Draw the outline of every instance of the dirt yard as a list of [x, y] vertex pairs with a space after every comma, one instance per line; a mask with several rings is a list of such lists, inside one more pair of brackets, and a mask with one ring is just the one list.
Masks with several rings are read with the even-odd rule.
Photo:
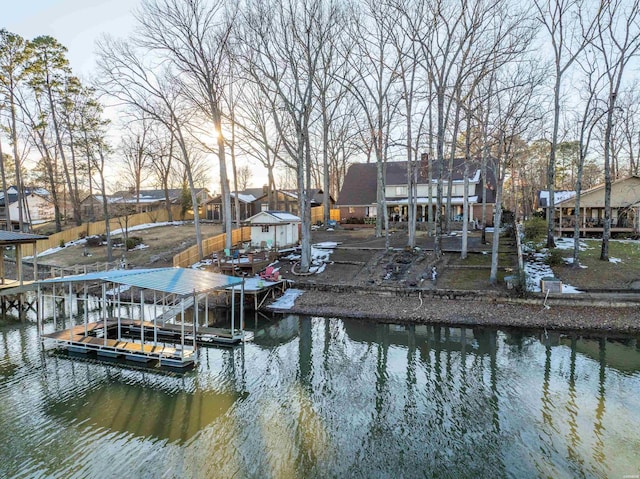
[[[154, 227], [142, 230], [136, 230], [129, 233], [130, 237], [141, 237], [144, 248], [126, 251], [122, 248], [113, 248], [113, 260], [120, 260], [124, 254], [129, 268], [159, 267], [172, 266], [172, 260], [174, 255], [195, 244], [195, 231], [193, 223], [186, 224]], [[83, 265], [107, 261], [107, 246], [91, 247], [80, 244], [68, 246], [53, 254], [39, 257], [39, 263], [45, 265], [64, 266]], [[221, 226], [208, 223], [200, 224], [202, 237], [207, 238], [221, 233]]]

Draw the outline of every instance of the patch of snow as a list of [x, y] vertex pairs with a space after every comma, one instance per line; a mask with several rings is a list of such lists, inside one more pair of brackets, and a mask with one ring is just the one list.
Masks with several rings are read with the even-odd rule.
[[286, 290], [284, 294], [279, 298], [268, 306], [269, 308], [274, 309], [278, 309], [283, 310], [292, 308], [296, 300], [304, 291], [292, 288], [291, 288]]
[[563, 293], [570, 294], [574, 294], [581, 293], [583, 292], [579, 290], [572, 286], [568, 285], [562, 284], [562, 289]]
[[[567, 257], [563, 259], [565, 263], [566, 264], [570, 265], [574, 264], [574, 260], [573, 257]], [[580, 264], [577, 266], [582, 269], [587, 269], [588, 267], [584, 265]]]
[[[324, 242], [313, 245], [311, 249], [311, 260], [310, 273], [317, 274], [323, 272], [326, 267], [326, 263], [328, 263], [330, 256], [333, 251], [333, 248], [337, 247], [338, 243], [334, 242]], [[299, 254], [293, 253], [283, 258], [292, 261], [300, 261], [301, 255]]]
[[[128, 227], [128, 232], [147, 229], [155, 227], [171, 225], [176, 226], [186, 223], [182, 221], [174, 221], [172, 222], [165, 222], [149, 223]], [[111, 231], [111, 235], [117, 235], [123, 233], [123, 229], [118, 229]]]
[[[574, 247], [574, 238], [556, 238], [554, 239], [557, 249], [566, 250], [572, 250]], [[588, 249], [587, 245], [584, 240], [580, 240], [578, 245], [579, 251], [585, 251]]]
[[[533, 255], [533, 260], [524, 262], [524, 269], [526, 277], [526, 290], [533, 292], [541, 292], [540, 282], [543, 277], [554, 277], [554, 273], [550, 266], [543, 262], [547, 256], [543, 253], [537, 253]], [[581, 291], [570, 285], [562, 283], [563, 293], [581, 293]]]
[[326, 269], [326, 263], [322, 263], [322, 264], [316, 266], [316, 265], [310, 267], [309, 270], [312, 273], [318, 274], [322, 272]]
[[129, 285], [121, 285], [114, 288], [107, 290], [106, 293], [107, 296], [114, 296], [118, 294], [118, 292], [122, 293], [130, 289], [132, 287]]
[[193, 269], [202, 269], [206, 266], [211, 265], [213, 261], [212, 259], [203, 259], [203, 260], [193, 264], [191, 267]]
[[[166, 222], [150, 223], [133, 226], [128, 228], [128, 232], [151, 228], [159, 226], [165, 226], [172, 225], [176, 226], [184, 224], [184, 221], [175, 221], [173, 222]], [[64, 248], [58, 247], [51, 248], [40, 253], [38, 253], [38, 257], [46, 256], [60, 251]], [[65, 247], [70, 246], [78, 245], [86, 243], [86, 238], [75, 240], [65, 243]], [[111, 235], [121, 234], [123, 230], [122, 229], [119, 229], [111, 231]], [[145, 245], [138, 245], [135, 249], [143, 249], [149, 247]], [[32, 256], [26, 256], [22, 259], [32, 259]]]
[[145, 244], [141, 244], [137, 245], [133, 248], [130, 250], [138, 250], [147, 249], [149, 246]]
[[321, 249], [333, 249], [337, 247], [339, 243], [335, 242], [332, 242], [329, 241], [325, 242], [317, 243], [311, 246]]
[[623, 259], [612, 257], [610, 257], [609, 260], [609, 262], [616, 264], [624, 262], [621, 260]]

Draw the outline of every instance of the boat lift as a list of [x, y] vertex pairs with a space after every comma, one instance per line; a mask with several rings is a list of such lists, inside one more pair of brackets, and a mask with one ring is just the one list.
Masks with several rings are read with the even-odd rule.
[[[79, 354], [93, 352], [105, 357], [124, 357], [129, 360], [141, 362], [156, 360], [162, 365], [184, 368], [196, 364], [198, 357], [198, 343], [219, 343], [232, 344], [244, 341], [249, 337], [244, 330], [244, 279], [192, 269], [176, 268], [157, 268], [151, 269], [105, 271], [45, 280], [38, 282], [38, 332], [43, 343], [48, 340]], [[239, 303], [239, 320], [236, 327], [236, 301], [231, 301], [231, 328], [227, 330], [199, 325], [199, 303], [204, 300], [208, 316], [208, 294], [229, 288], [238, 287], [241, 299]], [[73, 318], [74, 297], [78, 302], [84, 301], [84, 314], [83, 323], [74, 327], [69, 320], [69, 328], [57, 329], [57, 310], [53, 309], [53, 332], [44, 334], [44, 300], [49, 286], [53, 299], [64, 299], [68, 318]], [[90, 322], [88, 316], [88, 286], [97, 284], [101, 286], [100, 317], [98, 321]], [[122, 300], [122, 290], [136, 287], [135, 299], [131, 293], [129, 300]], [[185, 321], [185, 311], [193, 307], [192, 320], [190, 324]]]

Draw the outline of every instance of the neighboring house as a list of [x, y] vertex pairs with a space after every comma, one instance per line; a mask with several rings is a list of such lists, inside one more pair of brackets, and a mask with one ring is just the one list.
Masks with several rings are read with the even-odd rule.
[[[83, 199], [80, 204], [81, 213], [83, 220], [93, 221], [99, 218], [103, 217], [103, 195], [89, 195]], [[107, 197], [108, 204], [111, 200], [111, 198]]]
[[[27, 225], [34, 226], [52, 221], [55, 217], [55, 210], [48, 191], [42, 188], [25, 188], [23, 194], [23, 223]], [[8, 229], [6, 223], [6, 210], [8, 207], [13, 230], [19, 230], [19, 211], [18, 192], [15, 186], [8, 188], [6, 194], [0, 191], [0, 221], [3, 229]]]
[[[537, 209], [547, 210], [549, 203], [549, 190], [544, 190], [538, 192], [536, 196], [536, 205]], [[555, 190], [554, 193], [554, 202], [556, 205], [568, 199], [575, 197], [576, 193], [575, 191], [567, 190]]]
[[[133, 205], [136, 209], [136, 213], [148, 212], [166, 207], [166, 199], [165, 190], [161, 189], [147, 190], [140, 190], [139, 194], [136, 198], [135, 191], [132, 189], [115, 192], [110, 196], [112, 205]], [[180, 203], [182, 199], [183, 189], [168, 189], [169, 203], [175, 205]], [[206, 203], [210, 198], [207, 188], [201, 188], [196, 190], [196, 197], [199, 205]]]
[[[296, 190], [276, 190], [272, 195], [272, 200], [270, 205], [266, 185], [262, 188], [254, 188], [248, 189], [238, 192], [238, 197], [240, 204], [240, 221], [244, 220], [262, 211], [278, 211], [287, 212], [298, 215], [298, 196]], [[222, 221], [222, 196], [218, 195], [208, 202], [206, 206], [206, 218], [213, 221]], [[311, 192], [311, 207], [322, 206], [324, 199], [324, 194], [322, 189], [313, 189]], [[231, 198], [232, 217], [236, 219], [235, 210], [235, 193], [231, 193], [232, 199]], [[330, 206], [333, 207], [335, 203], [334, 199], [330, 196]]]
[[[612, 182], [610, 202], [611, 208], [611, 234], [621, 234], [630, 233], [637, 234], [640, 230], [639, 220], [640, 216], [640, 176], [634, 175]], [[601, 235], [603, 231], [605, 188], [603, 184], [581, 192], [580, 201], [581, 217], [580, 236], [591, 235]], [[574, 230], [575, 192], [563, 192], [572, 194], [562, 195], [562, 191], [560, 195], [555, 197], [555, 230], [558, 235], [573, 235]], [[541, 208], [545, 209], [549, 206], [543, 200], [539, 203]], [[541, 199], [548, 196], [548, 192], [542, 192]]]
[[[256, 201], [266, 195], [261, 187], [245, 190], [237, 193], [240, 209], [239, 220], [243, 221], [260, 211], [260, 209], [255, 210], [257, 205]], [[205, 211], [204, 215], [205, 219], [217, 222], [221, 222], [223, 217], [222, 212], [222, 195], [217, 195], [212, 198], [204, 205]], [[235, 200], [236, 192], [231, 192], [231, 204], [232, 218], [236, 219], [235, 207]]]
[[[350, 166], [345, 177], [336, 205], [340, 210], [341, 221], [374, 219], [377, 215], [377, 165], [373, 163], [357, 163]], [[391, 221], [406, 221], [408, 214], [407, 161], [399, 161], [386, 163], [385, 185], [386, 213]], [[438, 171], [434, 171], [430, 192], [427, 172], [422, 163], [417, 168], [417, 221], [427, 221], [430, 206], [435, 213]], [[482, 182], [480, 164], [474, 163], [469, 169], [469, 221], [480, 220], [482, 213]], [[464, 191], [464, 159], [455, 159], [454, 164], [451, 203], [452, 220], [461, 220], [463, 213]], [[487, 207], [488, 222], [491, 222], [495, 202], [494, 177], [490, 168], [487, 168], [487, 185], [485, 193]], [[448, 184], [445, 177], [443, 187], [443, 203], [447, 201]], [[446, 210], [443, 204], [442, 213]]]
[[262, 211], [251, 217], [246, 220], [251, 228], [251, 246], [255, 248], [269, 249], [274, 248], [277, 250], [296, 245], [299, 240], [299, 231], [301, 219], [297, 216], [287, 212], [277, 211]]
[[[276, 193], [274, 203], [274, 209], [281, 211], [287, 211], [295, 214], [299, 214], [298, 209], [298, 190], [278, 190]], [[310, 207], [322, 206], [324, 201], [324, 193], [322, 189], [311, 189], [310, 193], [311, 203]], [[331, 209], [335, 204], [335, 200], [329, 195], [329, 204]], [[266, 203], [266, 198], [264, 200]]]

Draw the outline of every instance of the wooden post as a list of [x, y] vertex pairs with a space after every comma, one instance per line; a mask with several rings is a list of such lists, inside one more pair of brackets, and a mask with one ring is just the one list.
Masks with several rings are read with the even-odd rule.
[[5, 284], [5, 271], [4, 256], [3, 252], [0, 251], [0, 284]]
[[20, 286], [24, 285], [23, 284], [23, 277], [22, 256], [22, 252], [21, 245], [18, 244], [15, 246], [16, 250], [16, 265], [18, 278]]
[[34, 277], [34, 281], [38, 281], [38, 272], [37, 251], [37, 246], [35, 241], [33, 244], [32, 242], [33, 250], [33, 259]]

